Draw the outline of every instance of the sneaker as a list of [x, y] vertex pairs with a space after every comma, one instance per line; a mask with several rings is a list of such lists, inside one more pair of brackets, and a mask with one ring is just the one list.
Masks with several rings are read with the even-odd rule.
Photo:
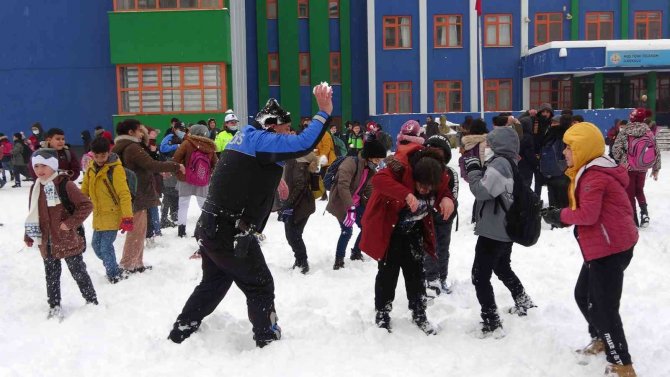
[[440, 285], [441, 291], [447, 294], [451, 294], [452, 293], [452, 289], [448, 284], [446, 278], [442, 279], [441, 277], [440, 281]]
[[200, 323], [199, 321], [193, 321], [186, 323], [178, 321], [174, 323], [173, 328], [167, 338], [175, 343], [180, 344], [193, 333], [199, 329]]
[[437, 331], [436, 327], [431, 324], [427, 319], [425, 311], [420, 312], [412, 314], [412, 322], [418, 326], [426, 335], [437, 335]]
[[523, 293], [522, 295], [515, 299], [515, 306], [509, 309], [509, 314], [515, 314], [519, 316], [526, 316], [529, 309], [537, 307], [526, 293]]
[[588, 345], [581, 349], [574, 351], [578, 354], [589, 356], [593, 355], [597, 355], [601, 353], [605, 352], [605, 345], [604, 341], [596, 337], [591, 339], [591, 341]]
[[119, 268], [120, 272], [116, 275], [111, 277], [108, 277], [108, 281], [112, 284], [116, 284], [121, 281], [127, 279], [129, 275], [128, 276], [128, 271], [120, 269]]
[[425, 283], [426, 287], [426, 296], [429, 298], [434, 298], [438, 297], [441, 293], [441, 285], [439, 281], [440, 280], [434, 280], [430, 281], [426, 281]]
[[338, 270], [342, 268], [344, 268], [344, 259], [342, 258], [336, 258], [333, 266], [333, 270]]
[[386, 329], [389, 333], [392, 332], [392, 328], [390, 322], [391, 321], [389, 312], [384, 310], [376, 311], [375, 322], [378, 328]]
[[56, 306], [50, 308], [48, 312], [47, 319], [57, 319], [60, 321], [62, 321], [64, 317], [60, 305], [56, 305]]
[[134, 269], [128, 270], [126, 271], [131, 274], [138, 273], [143, 273], [146, 271], [152, 270], [152, 266], [148, 266], [142, 266]]
[[10, 187], [15, 188], [19, 188], [22, 186], [20, 184], [16, 185], [18, 184], [14, 184], [14, 185]]
[[308, 260], [296, 260], [292, 268], [293, 269], [299, 268], [301, 273], [303, 274], [307, 274], [309, 271], [309, 265], [307, 261]]
[[618, 377], [636, 377], [637, 375], [634, 369], [632, 364], [623, 365], [613, 364], [609, 364], [606, 368], [605, 372], [605, 376]]

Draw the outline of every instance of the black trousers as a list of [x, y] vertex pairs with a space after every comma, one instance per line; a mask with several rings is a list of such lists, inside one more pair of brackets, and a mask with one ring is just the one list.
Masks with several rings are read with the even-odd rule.
[[[213, 312], [225, 296], [234, 282], [247, 297], [248, 317], [253, 327], [254, 339], [259, 342], [277, 339], [272, 327], [277, 319], [274, 302], [274, 281], [257, 241], [253, 240], [250, 244], [247, 255], [243, 257], [235, 257], [233, 247], [233, 237], [236, 231], [233, 224], [228, 222], [216, 224], [209, 224], [218, 230], [214, 234], [210, 231], [203, 231], [202, 216], [196, 228], [196, 237], [201, 247], [203, 278], [188, 299], [177, 320], [182, 323], [199, 322]], [[210, 233], [214, 237], [207, 237]]]
[[397, 227], [392, 234], [386, 258], [378, 262], [378, 271], [375, 283], [375, 310], [380, 311], [391, 311], [400, 270], [402, 269], [410, 311], [416, 312], [425, 311], [425, 291], [423, 269], [423, 249], [422, 224], [418, 223], [408, 232], [400, 231]]
[[436, 213], [434, 216], [434, 224], [436, 236], [436, 245], [437, 259], [434, 258], [426, 253], [424, 253], [424, 263], [425, 277], [426, 281], [441, 280], [446, 280], [448, 275], [449, 253], [453, 220], [447, 221], [443, 221], [441, 213]]
[[305, 218], [296, 222], [294, 222], [292, 217], [290, 218], [284, 223], [285, 227], [285, 232], [286, 238], [294, 253], [296, 261], [306, 261], [308, 257], [307, 256], [306, 246], [302, 237], [304, 229], [307, 223], [309, 216]]
[[161, 212], [161, 219], [168, 219], [168, 211], [169, 213], [169, 219], [173, 222], [177, 222], [178, 212], [178, 203], [179, 197], [176, 188], [172, 187], [163, 187], [163, 194]]
[[[81, 254], [64, 259], [72, 276], [76, 282], [83, 297], [88, 302], [93, 302], [97, 300], [97, 296], [90, 277], [87, 272], [85, 263]], [[48, 304], [52, 307], [59, 306], [61, 302], [60, 278], [62, 269], [60, 259], [48, 258], [44, 260]]]
[[540, 171], [537, 167], [534, 171], [534, 190], [535, 194], [539, 197], [541, 197], [542, 187], [542, 186], [546, 184], [546, 179], [542, 173]]
[[603, 340], [607, 351], [606, 356], [609, 363], [625, 365], [632, 363], [628, 348], [619, 311], [620, 302], [623, 285], [624, 272], [633, 257], [633, 247], [627, 251], [588, 262], [583, 263], [575, 288], [575, 299], [580, 310], [586, 319], [591, 337], [597, 337]]
[[512, 242], [503, 242], [479, 236], [476, 246], [475, 253], [475, 257], [472, 268], [472, 281], [475, 288], [478, 300], [481, 306], [481, 315], [484, 320], [489, 320], [493, 318], [497, 318], [497, 308], [493, 288], [490, 280], [494, 272], [498, 278], [509, 290], [515, 300], [524, 294], [524, 287], [514, 272], [511, 267], [511, 262]]
[[546, 182], [547, 184], [549, 205], [558, 208], [564, 208], [569, 205], [568, 192], [568, 188], [570, 181], [569, 177], [564, 175], [557, 177], [547, 178]]

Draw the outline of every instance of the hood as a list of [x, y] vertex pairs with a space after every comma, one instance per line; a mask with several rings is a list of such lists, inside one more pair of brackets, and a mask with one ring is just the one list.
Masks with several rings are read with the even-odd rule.
[[554, 112], [552, 107], [551, 104], [547, 103], [543, 103], [537, 110], [538, 115], [539, 114], [543, 111], [545, 110], [549, 110], [551, 114], [551, 118], [552, 117], [554, 116]]
[[92, 157], [88, 163], [88, 167], [93, 167], [96, 172], [98, 172], [106, 167], [109, 168], [115, 166], [122, 166], [122, 164], [118, 155], [114, 152], [110, 153], [106, 163], [103, 167], [99, 167], [93, 159]]
[[393, 159], [394, 160], [401, 163], [405, 167], [410, 166], [409, 160], [412, 155], [424, 148], [423, 144], [410, 143], [405, 145], [399, 145]]
[[565, 173], [571, 180], [568, 191], [570, 206], [574, 211], [577, 207], [577, 204], [575, 195], [576, 185], [578, 179], [578, 175], [584, 166], [597, 158], [602, 156], [605, 152], [605, 143], [604, 138], [601, 132], [594, 124], [587, 122], [582, 122], [574, 125], [565, 132], [563, 139], [564, 143], [570, 147], [572, 154], [573, 166], [568, 168]]
[[628, 124], [620, 130], [624, 135], [628, 136], [639, 137], [644, 135], [648, 131], [650, 131], [650, 129], [646, 123], [637, 122], [633, 122]]
[[489, 146], [496, 155], [506, 157], [515, 160], [518, 155], [520, 142], [519, 141], [519, 137], [516, 131], [510, 127], [498, 127], [489, 133], [486, 140]]
[[576, 178], [577, 183], [583, 173], [587, 170], [599, 171], [614, 178], [624, 189], [628, 186], [629, 180], [628, 170], [624, 167], [617, 164], [614, 160], [607, 156], [601, 156], [591, 161], [581, 169]]
[[205, 153], [211, 153], [216, 151], [216, 146], [214, 142], [210, 139], [206, 137], [199, 136], [193, 135], [186, 135], [186, 141], [190, 143], [195, 149], [198, 149]]
[[478, 144], [482, 142], [486, 142], [487, 134], [482, 134], [484, 135], [466, 135], [462, 137], [461, 141], [463, 145], [465, 150], [469, 150], [473, 148]]
[[528, 135], [532, 134], [533, 119], [532, 119], [529, 114], [528, 116], [521, 117], [519, 120], [521, 124], [523, 131], [524, 134], [528, 134]]
[[397, 136], [397, 145], [400, 145], [400, 142], [405, 141], [409, 142], [410, 143], [422, 145], [425, 141], [424, 137], [408, 135], [400, 133]]

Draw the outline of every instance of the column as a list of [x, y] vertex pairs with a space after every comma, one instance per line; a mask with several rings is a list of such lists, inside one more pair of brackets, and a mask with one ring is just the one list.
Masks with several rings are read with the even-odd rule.
[[419, 20], [420, 30], [419, 34], [420, 40], [420, 51], [419, 49], [420, 57], [420, 113], [428, 113], [428, 72], [427, 53], [428, 49], [427, 40], [428, 21], [427, 16], [427, 0], [419, 0]]
[[281, 107], [291, 113], [294, 122], [299, 122], [300, 118], [300, 99], [299, 58], [299, 42], [298, 13], [297, 0], [283, 0], [278, 2], [279, 55]]
[[375, 41], [376, 38], [375, 33], [375, 0], [367, 0], [368, 25], [367, 23], [368, 31], [368, 73], [369, 77], [368, 81], [369, 89], [369, 111], [370, 115], [377, 115], [377, 97], [376, 74], [376, 57], [375, 48], [376, 50]]
[[[309, 0], [309, 36], [310, 42], [309, 46], [310, 50], [310, 80], [313, 87], [323, 81], [330, 81], [330, 75], [329, 65], [330, 57], [330, 23], [328, 5], [328, 1], [316, 0]], [[312, 113], [318, 112], [318, 106], [315, 99], [312, 97]]]

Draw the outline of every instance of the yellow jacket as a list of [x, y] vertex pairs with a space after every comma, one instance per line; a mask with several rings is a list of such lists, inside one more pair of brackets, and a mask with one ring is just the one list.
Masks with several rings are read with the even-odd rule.
[[[118, 230], [121, 222], [121, 218], [133, 218], [133, 213], [131, 199], [131, 194], [127, 184], [125, 171], [117, 154], [111, 153], [107, 163], [101, 167], [96, 166], [95, 161], [91, 160], [85, 172], [81, 190], [86, 196], [90, 197], [93, 204], [93, 228], [97, 231], [101, 231]], [[112, 182], [109, 181], [109, 176], [108, 171], [112, 168]]]
[[330, 166], [334, 162], [337, 157], [335, 151], [335, 147], [330, 132], [326, 132], [322, 138], [319, 142], [316, 147], [318, 156], [326, 156], [328, 162], [323, 166]]

